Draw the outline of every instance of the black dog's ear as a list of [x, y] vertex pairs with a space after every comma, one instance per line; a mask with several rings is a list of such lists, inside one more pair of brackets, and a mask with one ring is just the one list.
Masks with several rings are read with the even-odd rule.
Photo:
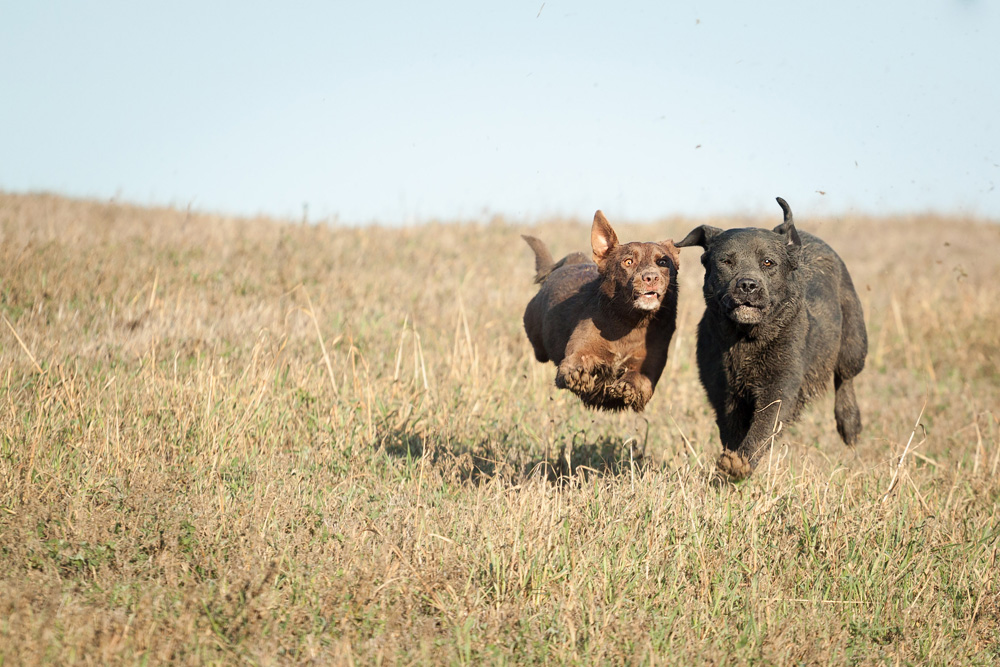
[[706, 249], [715, 237], [723, 231], [719, 228], [714, 227], [707, 225], [701, 225], [694, 229], [683, 239], [675, 244], [678, 247], [700, 246]]
[[783, 223], [774, 228], [773, 231], [787, 237], [787, 245], [801, 246], [801, 239], [795, 227], [793, 215], [789, 205], [783, 198], [777, 196], [776, 200], [783, 212]]
[[608, 221], [599, 209], [595, 214], [592, 229], [591, 237], [593, 256], [595, 263], [601, 263], [618, 244], [618, 239], [616, 234]]

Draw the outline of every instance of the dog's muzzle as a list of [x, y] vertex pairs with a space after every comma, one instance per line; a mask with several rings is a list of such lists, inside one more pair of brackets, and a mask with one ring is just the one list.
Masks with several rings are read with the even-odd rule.
[[633, 304], [637, 309], [644, 310], [655, 310], [659, 308], [666, 291], [664, 283], [658, 272], [647, 272], [642, 275], [640, 279], [635, 280], [633, 284]]
[[730, 319], [740, 324], [756, 324], [762, 321], [766, 312], [768, 304], [767, 295], [763, 285], [757, 280], [753, 278], [739, 278], [730, 288], [728, 292], [721, 300], [724, 310]]

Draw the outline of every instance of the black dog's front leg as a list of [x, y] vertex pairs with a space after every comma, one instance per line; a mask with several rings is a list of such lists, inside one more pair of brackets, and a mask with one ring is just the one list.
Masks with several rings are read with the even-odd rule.
[[719, 325], [706, 313], [699, 324], [696, 353], [700, 378], [716, 416], [716, 423], [719, 429], [720, 438], [724, 449], [733, 450], [738, 448], [750, 426], [753, 414], [753, 404], [749, 396], [742, 395], [731, 385], [723, 363], [725, 348], [715, 335]]
[[721, 443], [725, 450], [738, 450], [751, 426], [754, 413], [753, 404], [745, 400], [729, 396], [728, 401], [725, 397], [720, 401], [721, 407], [717, 409], [717, 425], [719, 429]]
[[755, 403], [749, 425], [736, 448], [725, 448], [717, 463], [719, 470], [734, 480], [739, 480], [748, 477], [771, 448], [775, 437], [784, 422], [789, 421], [793, 418], [801, 381], [789, 378], [774, 383], [767, 391], [761, 392]]

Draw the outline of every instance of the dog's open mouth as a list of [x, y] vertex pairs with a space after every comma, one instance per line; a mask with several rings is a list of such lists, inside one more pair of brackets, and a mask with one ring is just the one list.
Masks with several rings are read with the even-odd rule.
[[660, 305], [663, 295], [656, 291], [647, 291], [641, 293], [635, 298], [634, 303], [635, 307], [644, 310], [656, 310]]
[[736, 305], [729, 311], [729, 317], [738, 323], [743, 324], [755, 324], [762, 321], [765, 309], [763, 305], [759, 306], [745, 303]]

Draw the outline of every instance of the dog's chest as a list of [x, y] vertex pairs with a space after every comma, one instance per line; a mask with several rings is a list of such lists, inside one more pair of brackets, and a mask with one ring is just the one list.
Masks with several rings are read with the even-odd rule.
[[642, 360], [647, 355], [646, 344], [646, 330], [630, 332], [618, 340], [610, 342], [608, 349], [610, 364], [613, 368], [617, 369], [634, 364], [634, 362]]
[[723, 355], [723, 368], [728, 385], [739, 393], [748, 392], [756, 392], [765, 386], [772, 378], [774, 370], [772, 355], [768, 345], [750, 339], [735, 342]]

